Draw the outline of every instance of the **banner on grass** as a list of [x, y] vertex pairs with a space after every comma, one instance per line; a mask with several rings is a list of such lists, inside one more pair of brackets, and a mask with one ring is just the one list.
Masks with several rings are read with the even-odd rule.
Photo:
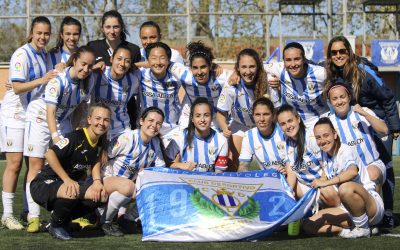
[[312, 60], [313, 62], [318, 63], [322, 61], [324, 61], [324, 43], [322, 39], [298, 39], [294, 40], [290, 39], [286, 39], [286, 44], [290, 43], [291, 42], [296, 42], [300, 43], [303, 47], [305, 51], [305, 56], [308, 60]]
[[139, 173], [136, 184], [138, 189], [137, 196], [137, 203], [143, 230], [143, 241], [203, 242], [218, 241], [228, 241], [244, 239], [250, 240], [265, 236], [271, 233], [279, 226], [302, 218], [314, 203], [316, 194], [314, 189], [310, 190], [302, 199], [296, 202], [284, 177], [274, 170], [269, 170], [238, 173], [234, 172], [221, 174], [193, 172], [166, 168], [150, 168]]
[[400, 40], [371, 40], [372, 53], [371, 62], [377, 66], [396, 66], [400, 64], [400, 58], [399, 54], [400, 46]]

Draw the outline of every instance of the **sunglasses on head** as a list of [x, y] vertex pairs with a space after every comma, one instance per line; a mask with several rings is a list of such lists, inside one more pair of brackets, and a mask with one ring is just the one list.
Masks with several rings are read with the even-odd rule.
[[344, 49], [335, 50], [331, 50], [331, 54], [332, 56], [336, 56], [337, 54], [342, 55], [348, 54], [347, 53], [347, 49], [343, 48]]

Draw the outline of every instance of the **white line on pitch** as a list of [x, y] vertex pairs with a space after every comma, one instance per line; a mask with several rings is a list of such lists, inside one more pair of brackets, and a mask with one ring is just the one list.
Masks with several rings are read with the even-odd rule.
[[400, 234], [381, 234], [381, 236], [391, 237], [395, 237], [400, 238]]

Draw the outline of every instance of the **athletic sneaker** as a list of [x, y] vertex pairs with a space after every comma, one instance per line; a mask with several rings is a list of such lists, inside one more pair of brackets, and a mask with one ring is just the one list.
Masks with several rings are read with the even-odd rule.
[[29, 219], [28, 218], [27, 231], [27, 232], [31, 233], [35, 233], [40, 231], [40, 222], [38, 217], [34, 217]]
[[72, 238], [66, 230], [62, 227], [54, 227], [51, 225], [50, 224], [49, 231], [50, 235], [51, 235], [55, 238], [61, 240], [70, 240]]
[[4, 217], [4, 215], [1, 219], [1, 222], [3, 226], [11, 230], [22, 230], [24, 228], [22, 224], [13, 216]]
[[394, 228], [395, 224], [394, 218], [393, 215], [390, 215], [384, 214], [383, 218], [379, 225], [380, 228], [384, 230], [392, 230]]
[[369, 228], [365, 228], [355, 227], [354, 229], [348, 232], [340, 234], [340, 237], [348, 239], [353, 239], [358, 238], [365, 237], [369, 238], [370, 236], [370, 230]]
[[80, 218], [78, 218], [74, 220], [72, 220], [72, 223], [75, 223], [79, 224], [80, 227], [83, 228], [90, 226], [94, 226], [92, 225], [94, 224], [90, 223], [89, 219], [82, 217]]
[[115, 226], [111, 223], [104, 223], [101, 227], [106, 236], [112, 236], [119, 237], [124, 236], [123, 232], [116, 226]]

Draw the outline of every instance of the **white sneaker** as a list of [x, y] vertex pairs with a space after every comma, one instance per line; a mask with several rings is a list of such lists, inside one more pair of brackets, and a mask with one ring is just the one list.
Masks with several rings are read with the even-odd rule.
[[11, 230], [22, 230], [24, 227], [22, 225], [15, 217], [11, 216], [5, 217], [4, 216], [1, 218], [1, 222], [3, 226]]
[[354, 229], [348, 232], [346, 232], [342, 234], [340, 234], [340, 237], [348, 239], [353, 239], [358, 238], [365, 237], [369, 238], [370, 236], [370, 230], [369, 228], [365, 228], [355, 227]]

